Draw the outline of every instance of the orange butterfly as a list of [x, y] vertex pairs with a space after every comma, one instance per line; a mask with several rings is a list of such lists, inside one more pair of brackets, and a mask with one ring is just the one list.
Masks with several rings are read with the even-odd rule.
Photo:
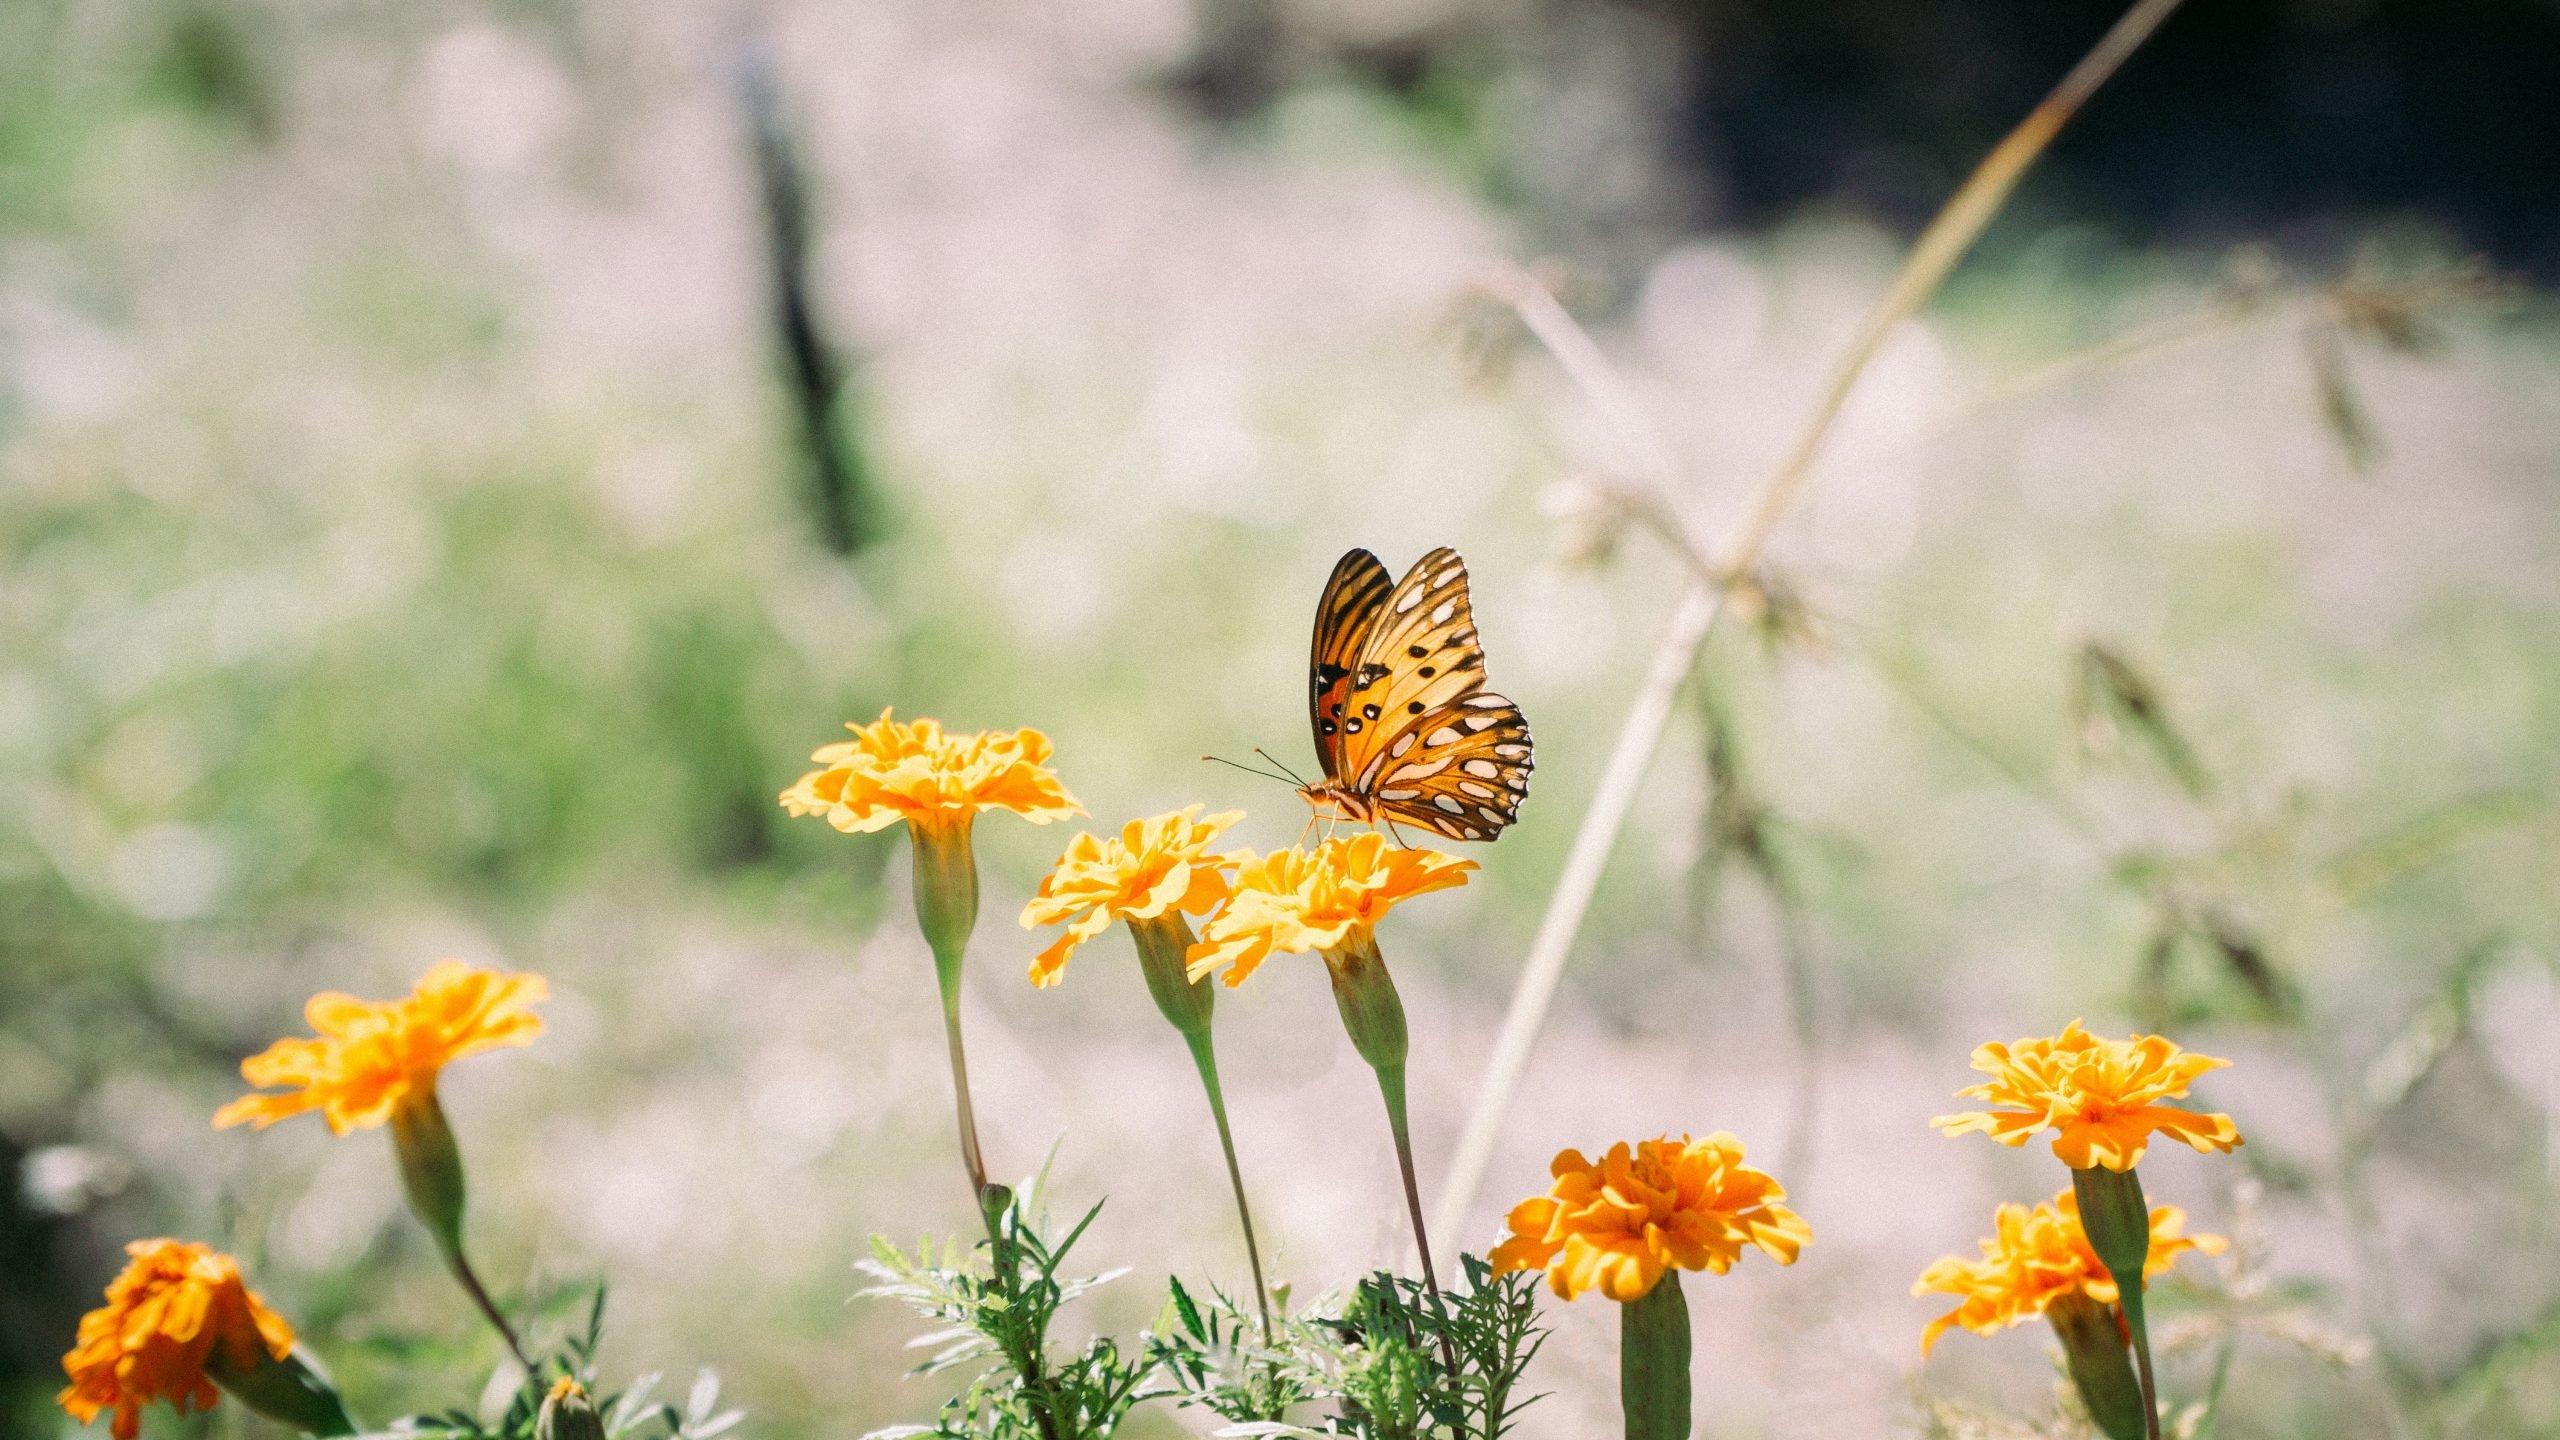
[[1533, 766], [1531, 737], [1525, 719], [1511, 700], [1489, 691], [1462, 558], [1446, 547], [1427, 552], [1392, 588], [1382, 562], [1365, 549], [1353, 549], [1337, 563], [1322, 593], [1314, 628], [1309, 677], [1310, 716], [1325, 780], [1299, 789], [1318, 813], [1362, 822], [1403, 821], [1453, 840], [1491, 840], [1515, 820]]

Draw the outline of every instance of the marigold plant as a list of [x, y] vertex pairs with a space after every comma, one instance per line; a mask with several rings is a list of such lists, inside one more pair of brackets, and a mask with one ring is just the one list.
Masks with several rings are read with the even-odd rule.
[[254, 1085], [285, 1088], [279, 1093], [250, 1093], [222, 1107], [213, 1118], [217, 1129], [248, 1123], [259, 1129], [316, 1109], [336, 1134], [388, 1124], [406, 1196], [465, 1292], [527, 1371], [533, 1368], [520, 1337], [493, 1299], [467, 1256], [463, 1238], [467, 1185], [460, 1149], [437, 1094], [436, 1081], [445, 1065], [488, 1049], [529, 1044], [543, 1029], [531, 1007], [548, 997], [548, 982], [537, 973], [499, 973], [448, 959], [432, 966], [408, 997], [369, 1002], [335, 991], [314, 995], [304, 1008], [316, 1037], [282, 1039], [241, 1064], [242, 1077]]
[[[1958, 1297], [1957, 1307], [1931, 1321], [1921, 1337], [1924, 1354], [1953, 1327], [1985, 1335], [2043, 1316], [2059, 1298], [2078, 1294], [2105, 1306], [2118, 1303], [2118, 1286], [2091, 1246], [2081, 1222], [2076, 1195], [2068, 1188], [2034, 1207], [2005, 1203], [1995, 1212], [1994, 1233], [1980, 1242], [1981, 1258], [1944, 1257], [1928, 1266], [1911, 1290], [1915, 1297], [1937, 1294]], [[2152, 1206], [2146, 1279], [2169, 1271], [2185, 1252], [2220, 1255], [2228, 1246], [2220, 1235], [2185, 1235], [2186, 1215], [2179, 1207]]]
[[1115, 840], [1080, 832], [1042, 882], [1020, 917], [1025, 928], [1065, 922], [1066, 932], [1033, 961], [1031, 982], [1043, 988], [1058, 984], [1072, 950], [1120, 919], [1128, 924], [1146, 984], [1161, 1013], [1184, 1038], [1203, 1086], [1220, 1141], [1245, 1243], [1265, 1339], [1272, 1332], [1268, 1291], [1215, 1055], [1213, 1033], [1214, 987], [1189, 973], [1185, 962], [1195, 940], [1188, 917], [1207, 913], [1227, 897], [1233, 859], [1210, 848], [1219, 834], [1243, 815], [1232, 811], [1201, 818], [1198, 805], [1126, 825]]
[[781, 805], [794, 816], [818, 815], [843, 833], [868, 833], [905, 822], [913, 845], [913, 890], [919, 928], [935, 960], [963, 1165], [982, 1211], [1002, 1204], [991, 1184], [977, 1130], [959, 1011], [959, 990], [966, 947], [978, 915], [978, 880], [971, 839], [972, 821], [981, 812], [1006, 811], [1041, 825], [1085, 813], [1047, 764], [1053, 750], [1047, 736], [1033, 729], [955, 733], [930, 718], [898, 723], [887, 709], [870, 725], [848, 723], [854, 739], [821, 746], [811, 757], [821, 768], [808, 772], [780, 795]]
[[1978, 1131], [2005, 1145], [2016, 1146], [2051, 1128], [2055, 1155], [2075, 1170], [2096, 1167], [2122, 1172], [2135, 1168], [2154, 1133], [2209, 1153], [2228, 1153], [2243, 1142], [2230, 1115], [2197, 1113], [2159, 1102], [2184, 1097], [2197, 1078], [2229, 1062], [2188, 1051], [2162, 1036], [2141, 1034], [2119, 1042], [2090, 1035], [2076, 1019], [2060, 1035], [1984, 1044], [1973, 1052], [1972, 1068], [1992, 1078], [1956, 1093], [2002, 1108], [1941, 1116], [1931, 1123], [1950, 1136]]
[[1730, 1133], [1719, 1132], [1702, 1139], [1665, 1137], [1614, 1146], [1596, 1163], [1572, 1148], [1558, 1154], [1550, 1167], [1554, 1182], [1547, 1193], [1524, 1201], [1507, 1216], [1510, 1235], [1489, 1256], [1497, 1273], [1543, 1269], [1554, 1293], [1569, 1301], [1592, 1289], [1615, 1301], [1632, 1302], [1645, 1296], [1671, 1268], [1723, 1273], [1754, 1246], [1782, 1264], [1791, 1264], [1811, 1237], [1810, 1226], [1782, 1202], [1786, 1191], [1771, 1175], [1744, 1163], [1744, 1146]]
[[247, 1123], [259, 1129], [315, 1109], [338, 1135], [384, 1124], [413, 1096], [430, 1091], [440, 1070], [455, 1060], [490, 1049], [526, 1045], [541, 1032], [543, 1021], [530, 1008], [548, 997], [547, 981], [536, 973], [505, 974], [446, 959], [430, 969], [407, 998], [373, 1002], [335, 991], [313, 995], [304, 1008], [315, 1037], [281, 1039], [242, 1063], [241, 1074], [250, 1084], [282, 1091], [245, 1095], [220, 1108], [213, 1121], [218, 1128]]
[[74, 1347], [63, 1360], [71, 1384], [58, 1396], [61, 1407], [84, 1424], [111, 1410], [115, 1440], [135, 1440], [144, 1404], [164, 1401], [179, 1413], [212, 1408], [220, 1394], [208, 1368], [227, 1364], [234, 1372], [247, 1372], [263, 1359], [281, 1361], [293, 1350], [294, 1331], [244, 1283], [237, 1261], [202, 1244], [163, 1238], [130, 1242], [127, 1265], [107, 1286], [104, 1304], [81, 1318]]

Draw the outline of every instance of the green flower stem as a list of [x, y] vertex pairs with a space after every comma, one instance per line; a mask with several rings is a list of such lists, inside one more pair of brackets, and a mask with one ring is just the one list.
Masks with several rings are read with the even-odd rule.
[[951, 1071], [961, 1154], [976, 1202], [983, 1212], [988, 1206], [989, 1182], [975, 1121], [959, 1009], [965, 950], [978, 914], [978, 888], [968, 820], [945, 824], [911, 824], [914, 899], [919, 926], [934, 957]]
[[463, 1245], [466, 1182], [458, 1146], [430, 1078], [393, 1110], [390, 1126], [404, 1188], [412, 1208], [429, 1231], [449, 1269], [479, 1311], [497, 1331], [518, 1363], [531, 1375], [535, 1367], [517, 1335], [476, 1274]]
[[2094, 1424], [2111, 1440], [2145, 1440], [2143, 1397], [2128, 1350], [2126, 1332], [2115, 1309], [2076, 1291], [2057, 1297], [2047, 1309], [2047, 1318], [2064, 1349], [2068, 1371]]
[[1217, 1069], [1212, 1034], [1215, 985], [1206, 975], [1195, 981], [1188, 976], [1185, 962], [1195, 938], [1188, 920], [1176, 909], [1159, 916], [1130, 918], [1128, 925], [1140, 958], [1142, 974], [1159, 1009], [1183, 1037], [1192, 1056], [1211, 1109], [1236, 1204], [1266, 1344], [1273, 1336], [1270, 1304], [1256, 1236]]
[[[1370, 932], [1358, 928], [1340, 945], [1324, 952], [1337, 1006], [1355, 1049], [1375, 1072], [1388, 1116], [1425, 1285], [1435, 1312], [1446, 1322], [1445, 1304], [1436, 1274], [1419, 1193], [1409, 1131], [1405, 1075], [1410, 1036], [1400, 997]], [[1454, 1345], [1444, 1331], [1440, 1339], [1443, 1357], [1453, 1379], [1459, 1370]]]
[[2145, 1318], [2144, 1279], [2150, 1244], [2149, 1211], [2136, 1173], [2131, 1168], [2118, 1172], [2099, 1167], [2074, 1168], [2074, 1188], [2083, 1227], [2095, 1253], [2117, 1284], [2121, 1312], [2136, 1363], [2144, 1440], [2160, 1440], [2158, 1395]]
[[1210, 1033], [1206, 1031], [1185, 1037], [1208, 1098], [1236, 1205], [1254, 1287], [1265, 1343], [1274, 1339], [1272, 1313], [1258, 1244], [1219, 1080]]
[[1621, 1393], [1625, 1440], [1690, 1440], [1692, 1407], [1691, 1318], [1676, 1269], [1666, 1269], [1653, 1289], [1639, 1299], [1621, 1305]]
[[314, 1437], [340, 1437], [358, 1435], [364, 1428], [350, 1417], [338, 1392], [316, 1357], [297, 1344], [280, 1360], [259, 1349], [246, 1369], [230, 1362], [224, 1346], [216, 1346], [206, 1357], [206, 1373], [226, 1392], [251, 1409]]

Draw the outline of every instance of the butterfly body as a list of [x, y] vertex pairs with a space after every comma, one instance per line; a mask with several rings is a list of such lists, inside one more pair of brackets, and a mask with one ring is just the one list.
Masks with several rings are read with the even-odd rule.
[[1528, 726], [1515, 705], [1485, 687], [1484, 659], [1471, 609], [1465, 563], [1454, 551], [1442, 547], [1426, 554], [1395, 584], [1374, 554], [1354, 549], [1339, 560], [1319, 601], [1309, 672], [1310, 719], [1325, 779], [1299, 791], [1318, 814], [1362, 823], [1406, 823], [1453, 840], [1491, 840], [1515, 819], [1534, 762]]
[[1337, 819], [1363, 824], [1375, 824], [1379, 817], [1377, 808], [1358, 793], [1331, 780], [1302, 786], [1298, 792], [1320, 818]]

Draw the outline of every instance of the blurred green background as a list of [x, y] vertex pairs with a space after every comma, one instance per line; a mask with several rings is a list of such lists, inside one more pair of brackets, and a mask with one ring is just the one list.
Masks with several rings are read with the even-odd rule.
[[[1416, 1016], [1416, 1119], [1426, 1176], [1446, 1160], [1541, 907], [1684, 572], [1624, 511], [1624, 445], [1476, 285], [1497, 263], [1542, 261], [1679, 456], [1678, 521], [1728, 535], [1928, 206], [2107, 22], [2109, 6], [1974, 7], [1939, 31], [1932, 8], [1135, 2], [944, 6], [5, 0], [0, 32], [0, 1434], [61, 1435], [58, 1358], [131, 1236], [168, 1232], [232, 1248], [375, 1416], [459, 1404], [489, 1348], [399, 1204], [380, 1135], [212, 1133], [207, 1118], [314, 989], [393, 995], [444, 954], [553, 977], [547, 1036], [447, 1079], [475, 1182], [474, 1236], [502, 1293], [543, 1295], [610, 1277], [609, 1371], [718, 1369], [760, 1437], [846, 1436], [931, 1412], [892, 1308], [848, 1301], [865, 1238], [965, 1227], [926, 960], [908, 925], [901, 843], [787, 821], [773, 800], [809, 750], [888, 704], [967, 727], [1038, 725], [1099, 825], [1193, 801], [1248, 808], [1247, 844], [1288, 843], [1300, 803], [1199, 755], [1305, 754], [1300, 667], [1317, 585], [1342, 549], [1465, 551], [1494, 678], [1536, 725], [1536, 789], [1472, 886], [1400, 915], [1389, 948]], [[2192, 7], [2063, 144], [1944, 297], [1879, 359], [1776, 548], [1786, 621], [1720, 633], [1652, 770], [1463, 1243], [1479, 1249], [1560, 1146], [1730, 1127], [1789, 1181], [1818, 1236], [1805, 1261], [1700, 1287], [1702, 1412], [1716, 1437], [1984, 1433], [2050, 1402], [2035, 1338], [1951, 1339], [1923, 1372], [1910, 1278], [2059, 1181], [2044, 1157], [1931, 1136], [1978, 1040], [2145, 1022], [2237, 1062], [2205, 1094], [2250, 1136], [2237, 1162], [2147, 1162], [2152, 1194], [2249, 1243], [2169, 1294], [2171, 1391], [2196, 1396], [2228, 1344], [2227, 1434], [2549, 1435], [2560, 1423], [2555, 745], [2560, 745], [2560, 326], [2545, 291], [2548, 207], [2503, 190], [2534, 132], [2420, 104], [2460, 87], [2395, 6]], [[1241, 1280], [1206, 1116], [1116, 937], [1035, 994], [1014, 913], [1067, 832], [982, 826], [987, 896], [968, 1005], [992, 1158], [1106, 1208], [1089, 1259], [1141, 1266], [1088, 1308], [1126, 1334], [1152, 1319], [1162, 1275]], [[1228, 1082], [1276, 1270], [1306, 1295], [1398, 1256], [1391, 1157], [1312, 966], [1276, 966], [1221, 1007]], [[1585, 1436], [1613, 1425], [1610, 1316], [1559, 1308], [1530, 1436]], [[2387, 126], [2319, 86], [2256, 87], [2268, 59], [2385, 54]], [[145, 1434], [265, 1434], [233, 1406]], [[2327, 185], [2256, 185], [2315, 150]]]

